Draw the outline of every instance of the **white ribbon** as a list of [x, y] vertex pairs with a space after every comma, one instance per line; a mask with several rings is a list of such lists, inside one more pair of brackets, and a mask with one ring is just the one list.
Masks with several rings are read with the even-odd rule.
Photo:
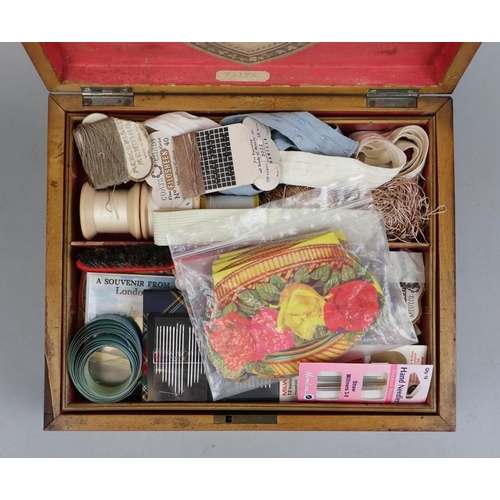
[[143, 125], [150, 128], [164, 133], [171, 136], [180, 135], [201, 130], [215, 128], [220, 126], [218, 123], [208, 118], [195, 116], [185, 112], [169, 112], [147, 120], [143, 122]]
[[368, 165], [354, 158], [332, 157], [303, 152], [284, 151], [280, 153], [281, 177], [281, 183], [285, 184], [317, 188], [325, 186], [335, 182], [346, 184], [354, 180], [358, 181], [361, 176], [366, 189], [373, 189], [392, 179], [402, 169], [403, 165], [393, 168], [386, 168]]
[[427, 134], [422, 127], [414, 125], [410, 125], [398, 128], [391, 132], [382, 133], [371, 131], [362, 131], [356, 132], [350, 135], [351, 139], [358, 141], [359, 145], [354, 156], [366, 164], [389, 168], [401, 168], [397, 175], [414, 178], [420, 174], [425, 164], [429, 149], [429, 139]]

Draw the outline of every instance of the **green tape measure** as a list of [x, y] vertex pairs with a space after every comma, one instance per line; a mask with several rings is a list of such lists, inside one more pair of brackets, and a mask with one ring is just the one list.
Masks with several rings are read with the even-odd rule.
[[82, 327], [71, 341], [68, 353], [68, 368], [70, 377], [77, 390], [88, 400], [98, 403], [105, 403], [121, 401], [130, 395], [136, 387], [141, 377], [142, 351], [139, 328], [134, 321], [126, 317], [118, 315], [100, 315], [90, 321]]

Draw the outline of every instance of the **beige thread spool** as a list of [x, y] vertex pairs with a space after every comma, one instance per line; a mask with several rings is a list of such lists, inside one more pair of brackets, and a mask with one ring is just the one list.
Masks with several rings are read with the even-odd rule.
[[82, 188], [80, 198], [80, 223], [83, 237], [88, 240], [92, 239], [98, 234], [131, 234], [137, 239], [141, 239], [142, 235], [139, 212], [141, 188], [141, 183], [135, 183], [130, 190], [114, 189], [94, 190], [87, 181]]

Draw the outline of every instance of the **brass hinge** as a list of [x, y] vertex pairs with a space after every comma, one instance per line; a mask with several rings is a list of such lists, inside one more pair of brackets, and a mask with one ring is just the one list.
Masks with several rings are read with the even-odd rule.
[[418, 90], [408, 89], [373, 89], [368, 91], [367, 96], [366, 106], [372, 108], [418, 108]]
[[82, 102], [83, 106], [125, 106], [129, 107], [134, 105], [134, 94], [132, 88], [122, 88], [98, 87], [100, 88], [92, 87], [82, 87]]

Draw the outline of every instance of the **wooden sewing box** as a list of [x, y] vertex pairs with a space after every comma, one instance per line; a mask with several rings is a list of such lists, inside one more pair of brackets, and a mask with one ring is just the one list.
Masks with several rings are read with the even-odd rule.
[[[39, 43], [23, 44], [48, 90], [48, 149], [46, 249], [45, 410], [44, 426], [45, 430], [120, 431], [257, 430], [314, 431], [454, 431], [456, 426], [456, 368], [453, 105], [450, 95], [479, 47], [480, 43], [176, 43]], [[112, 116], [139, 121], [171, 111], [182, 111], [215, 119], [246, 112], [309, 111], [327, 123], [337, 124], [345, 134], [358, 130], [389, 130], [409, 123], [423, 126], [430, 137], [430, 149], [423, 175], [431, 208], [446, 207], [438, 216], [432, 216], [425, 233], [426, 241], [390, 244], [390, 248], [422, 251], [425, 260], [426, 288], [419, 325], [422, 342], [428, 346], [428, 363], [434, 366], [432, 386], [426, 403], [408, 405], [276, 402], [145, 403], [138, 398], [110, 404], [96, 404], [74, 395], [67, 369], [67, 355], [70, 338], [76, 332], [79, 273], [74, 262], [83, 248], [132, 240], [112, 236], [84, 242], [78, 217], [78, 196], [85, 177], [71, 131], [89, 114], [97, 111]]]

